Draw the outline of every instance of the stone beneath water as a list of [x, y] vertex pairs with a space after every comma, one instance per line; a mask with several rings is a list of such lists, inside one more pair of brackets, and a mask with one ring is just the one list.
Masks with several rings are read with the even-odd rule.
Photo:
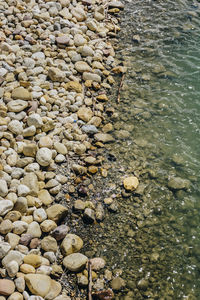
[[139, 182], [138, 178], [134, 176], [130, 176], [130, 177], [125, 178], [123, 182], [124, 186], [125, 189], [129, 191], [133, 191], [134, 190], [138, 187], [139, 183]]
[[168, 182], [168, 187], [173, 190], [175, 190], [188, 189], [190, 185], [190, 181], [186, 179], [183, 179], [179, 177], [175, 177], [171, 178]]

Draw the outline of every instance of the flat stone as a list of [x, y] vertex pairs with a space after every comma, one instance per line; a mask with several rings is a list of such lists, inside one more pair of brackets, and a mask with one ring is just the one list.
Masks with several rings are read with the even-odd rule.
[[12, 201], [8, 200], [0, 200], [0, 216], [4, 216], [5, 214], [11, 210], [12, 210], [12, 209], [14, 205]]
[[98, 134], [94, 134], [96, 135], [94, 136], [96, 140], [104, 143], [113, 142], [114, 140], [113, 136], [109, 134], [105, 133], [96, 133]]
[[123, 9], [124, 8], [124, 4], [122, 2], [115, 0], [114, 1], [110, 1], [108, 4], [109, 7]]
[[63, 265], [69, 270], [73, 272], [77, 272], [82, 270], [85, 266], [88, 260], [88, 258], [84, 255], [80, 253], [74, 253], [65, 257], [63, 261]]
[[50, 149], [43, 147], [45, 148], [41, 148], [37, 151], [36, 158], [37, 162], [42, 166], [47, 166], [51, 163], [52, 157], [52, 151]]
[[9, 111], [12, 112], [20, 112], [24, 110], [24, 109], [28, 107], [28, 102], [23, 100], [13, 100], [9, 102], [8, 102], [7, 106]]
[[22, 87], [17, 87], [19, 88], [15, 88], [12, 92], [12, 98], [14, 99], [27, 100], [31, 100], [32, 98], [31, 93], [26, 89]]
[[28, 274], [26, 275], [25, 276], [25, 280], [26, 284], [28, 287], [31, 293], [32, 293], [39, 296], [44, 297], [47, 295], [50, 290], [51, 286], [51, 279], [49, 276], [41, 274]]
[[6, 279], [0, 279], [0, 295], [3, 295], [8, 296], [14, 293], [15, 287], [14, 283], [10, 280]]
[[54, 280], [51, 280], [51, 287], [49, 292], [48, 293], [45, 297], [45, 299], [50, 300], [54, 300], [56, 296], [57, 297], [59, 295], [62, 289], [62, 287], [60, 283]]
[[34, 267], [28, 264], [22, 264], [20, 267], [20, 272], [24, 273], [25, 274], [35, 274], [36, 271]]
[[91, 72], [92, 69], [91, 68], [86, 62], [82, 61], [79, 61], [75, 63], [75, 68], [77, 71], [81, 73], [86, 72]]
[[57, 152], [61, 154], [66, 155], [68, 151], [67, 150], [67, 149], [64, 144], [63, 144], [59, 142], [55, 142], [54, 144], [54, 148]]
[[70, 37], [67, 35], [63, 35], [56, 38], [56, 40], [57, 44], [64, 45], [68, 45], [70, 40]]
[[83, 74], [83, 79], [84, 81], [89, 80], [93, 81], [98, 82], [100, 83], [101, 81], [101, 77], [98, 75], [93, 73], [85, 72]]
[[74, 234], [67, 234], [63, 241], [61, 245], [61, 252], [62, 252], [64, 256], [77, 252], [83, 247], [83, 240], [78, 236]]
[[54, 205], [53, 205], [46, 210], [46, 211], [48, 218], [56, 222], [58, 221], [58, 222], [62, 220], [66, 215], [68, 210], [67, 208], [60, 204], [56, 204]]

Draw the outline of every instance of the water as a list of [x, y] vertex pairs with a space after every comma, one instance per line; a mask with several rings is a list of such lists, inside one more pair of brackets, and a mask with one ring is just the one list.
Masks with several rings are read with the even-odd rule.
[[[126, 288], [118, 294], [118, 299], [200, 299], [200, 171], [200, 152], [199, 148], [200, 134], [200, 34], [200, 2], [187, 0], [179, 1], [145, 1], [127, 1], [125, 10], [123, 14], [117, 54], [119, 59], [123, 61], [128, 67], [119, 105], [116, 101], [116, 93], [113, 97], [112, 104], [120, 116], [111, 118], [115, 129], [116, 143], [108, 146], [109, 150], [117, 160], [111, 162], [112, 168], [102, 187], [97, 181], [96, 194], [102, 199], [109, 196], [116, 197], [119, 208], [117, 214], [107, 214], [103, 231], [100, 226], [88, 229], [93, 239], [96, 254], [104, 256], [112, 269], [120, 268], [123, 272], [121, 276], [126, 280]], [[130, 196], [126, 195], [121, 196], [122, 181], [125, 175], [135, 174], [140, 179], [140, 191]], [[190, 189], [171, 190], [168, 186], [169, 179], [179, 177], [190, 181]], [[123, 139], [124, 130], [129, 132], [129, 137]], [[125, 298], [128, 292], [129, 298]], [[91, 246], [86, 250], [91, 250]]]

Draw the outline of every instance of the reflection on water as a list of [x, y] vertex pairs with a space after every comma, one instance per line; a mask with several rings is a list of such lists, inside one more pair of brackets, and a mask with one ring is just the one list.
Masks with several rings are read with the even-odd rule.
[[[113, 96], [113, 105], [119, 113], [119, 118], [113, 120], [117, 142], [113, 145], [107, 146], [112, 154], [116, 156], [116, 162], [112, 162], [113, 168], [107, 183], [101, 193], [102, 197], [118, 193], [120, 188], [113, 188], [113, 181], [118, 186], [125, 174], [134, 174], [140, 177], [140, 188], [138, 192], [130, 197], [119, 197], [120, 208], [118, 213], [109, 216], [106, 220], [104, 233], [98, 228], [101, 237], [97, 254], [105, 256], [111, 267], [123, 269], [122, 277], [127, 281], [127, 288], [118, 299], [199, 299], [200, 289], [200, 200], [199, 196], [200, 174], [200, 152], [199, 148], [200, 134], [200, 34], [200, 2], [187, 0], [179, 1], [139, 1], [128, 1], [122, 18], [120, 42], [118, 55], [128, 66], [120, 103], [117, 105]], [[182, 182], [177, 181], [177, 177], [189, 180], [190, 184], [189, 190]], [[172, 189], [169, 183], [170, 178], [174, 180]], [[129, 298], [124, 297], [129, 290]]]

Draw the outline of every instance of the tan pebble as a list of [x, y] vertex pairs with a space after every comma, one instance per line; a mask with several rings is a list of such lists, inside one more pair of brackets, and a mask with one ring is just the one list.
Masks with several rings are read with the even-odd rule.
[[28, 264], [22, 264], [20, 267], [20, 271], [23, 273], [27, 274], [31, 273], [35, 273], [37, 271], [35, 269], [32, 265]]
[[38, 268], [41, 264], [42, 263], [42, 259], [41, 256], [34, 254], [29, 254], [25, 256], [24, 259], [24, 264], [27, 264], [33, 266], [34, 268]]
[[41, 228], [43, 232], [49, 232], [53, 230], [57, 227], [57, 225], [54, 221], [50, 220], [44, 220], [40, 225]]
[[42, 202], [43, 204], [47, 206], [51, 204], [53, 201], [53, 200], [51, 196], [47, 190], [43, 189], [38, 192], [38, 197]]
[[6, 279], [0, 279], [0, 295], [3, 295], [8, 296], [14, 293], [15, 287], [14, 283], [10, 280]]
[[138, 187], [139, 183], [138, 178], [134, 176], [130, 176], [130, 177], [125, 178], [123, 182], [124, 188], [129, 191], [133, 191], [134, 190]]
[[22, 294], [18, 292], [14, 292], [11, 296], [9, 296], [7, 300], [23, 300], [24, 299]]
[[49, 276], [41, 274], [27, 274], [25, 277], [26, 284], [28, 287], [31, 293], [44, 297], [47, 295], [50, 290], [51, 286], [51, 279]]
[[98, 167], [94, 166], [89, 166], [88, 168], [88, 172], [92, 174], [94, 174], [98, 172]]

